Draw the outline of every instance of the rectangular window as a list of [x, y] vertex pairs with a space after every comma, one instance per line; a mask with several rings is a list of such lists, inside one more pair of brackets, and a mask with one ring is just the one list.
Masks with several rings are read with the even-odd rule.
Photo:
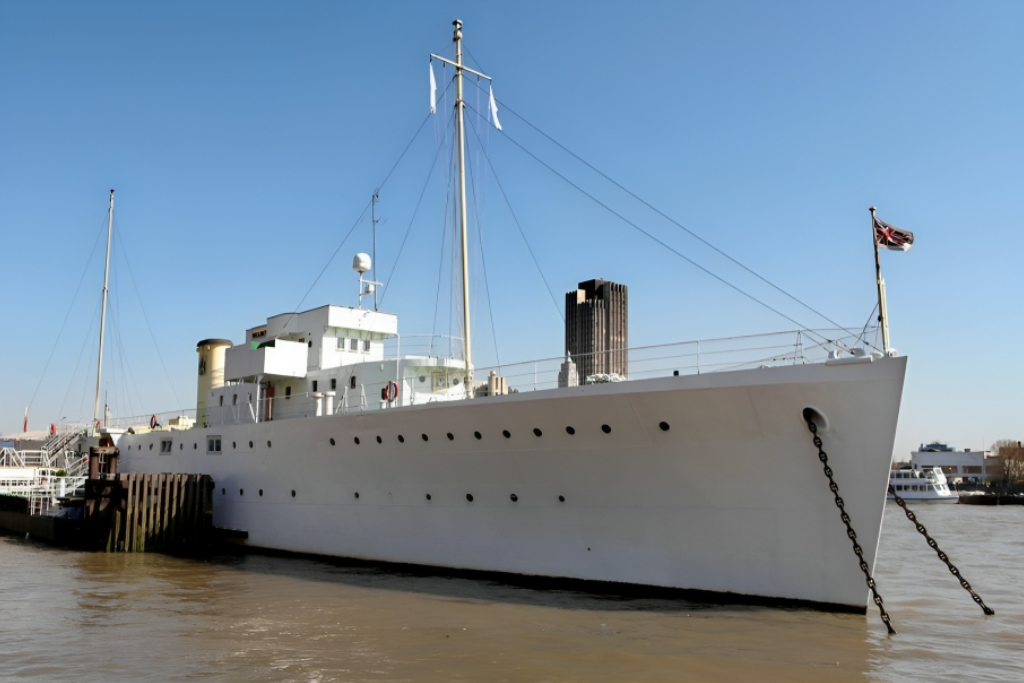
[[172, 449], [172, 440], [161, 440], [161, 447], [160, 452], [163, 454], [167, 454], [171, 453]]
[[337, 379], [333, 377], [330, 381], [330, 387], [332, 391], [337, 389], [336, 388], [337, 384]]
[[358, 351], [358, 340], [356, 339], [351, 339], [350, 342], [350, 347], [349, 347], [351, 351]]
[[318, 381], [313, 379], [312, 384], [312, 390], [313, 392], [317, 392], [318, 388]]
[[237, 394], [233, 394], [232, 406], [233, 405], [237, 405]]
[[338, 337], [340, 338], [337, 338], [337, 349], [340, 350], [345, 350], [346, 346], [345, 341], [346, 343], [346, 339], [342, 337]]
[[208, 447], [207, 452], [212, 454], [213, 453], [221, 453], [221, 436], [208, 436]]
[[371, 347], [371, 343], [368, 339], [363, 342], [363, 351], [365, 352], [369, 352]]

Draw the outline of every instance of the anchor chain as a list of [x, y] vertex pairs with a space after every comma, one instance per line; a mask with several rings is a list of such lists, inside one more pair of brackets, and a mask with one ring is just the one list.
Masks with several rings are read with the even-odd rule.
[[855, 553], [858, 558], [860, 568], [865, 577], [866, 583], [871, 592], [873, 601], [878, 607], [881, 619], [885, 625], [890, 635], [898, 633], [892, 625], [881, 596], [877, 590], [875, 581], [871, 575], [870, 569], [863, 556], [863, 550], [858, 542], [857, 535], [853, 528], [843, 500], [839, 494], [839, 488], [833, 477], [833, 472], [828, 463], [828, 457], [822, 447], [823, 443], [819, 435], [816, 423], [812, 420], [807, 420], [807, 425], [813, 436], [813, 442], [818, 451], [818, 456], [823, 465], [823, 471], [829, 482], [829, 488], [834, 496], [834, 501], [841, 513], [841, 519], [845, 525]]
[[938, 546], [936, 542], [928, 533], [926, 529], [917, 519], [915, 514], [907, 507], [906, 503], [895, 491], [891, 483], [888, 487], [889, 493], [893, 496], [895, 501], [903, 510], [908, 518], [915, 526], [918, 532], [925, 537], [927, 543], [937, 554], [940, 560], [944, 562], [949, 570], [959, 581], [962, 587], [969, 592], [972, 598], [982, 609], [985, 615], [994, 615], [994, 611], [985, 604], [982, 599], [973, 589], [969, 583], [961, 574], [958, 568], [951, 562], [946, 554]]

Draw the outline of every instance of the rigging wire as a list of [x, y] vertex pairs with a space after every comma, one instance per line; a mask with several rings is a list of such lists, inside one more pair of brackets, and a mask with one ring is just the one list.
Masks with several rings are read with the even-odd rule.
[[120, 247], [121, 253], [127, 269], [128, 274], [141, 309], [146, 326], [152, 340], [160, 362], [161, 366], [175, 402], [176, 407], [182, 405], [176, 392], [158, 345], [157, 341], [141, 298], [137, 284], [130, 266], [130, 261], [122, 238], [120, 238], [120, 230], [117, 224], [117, 220], [115, 217], [115, 238], [117, 243]]
[[[607, 211], [651, 240], [684, 260], [703, 272], [730, 288], [794, 324], [811, 334], [817, 334], [815, 331], [775, 308], [693, 260], [625, 217], [569, 179], [542, 160], [509, 135], [502, 131], [504, 137], [530, 157], [539, 163], [556, 176]], [[836, 326], [852, 335], [853, 333], [837, 324]], [[835, 340], [825, 340], [831, 343]]]
[[500, 373], [501, 369], [500, 355], [498, 348], [496, 329], [494, 319], [492, 302], [490, 294], [488, 277], [483, 240], [483, 230], [479, 212], [479, 197], [477, 193], [477, 187], [475, 183], [475, 178], [471, 165], [470, 167], [470, 183], [474, 200], [474, 212], [476, 219], [477, 235], [483, 274], [484, 286], [488, 307], [488, 311], [492, 333], [492, 339], [494, 346], [496, 363]]
[[[137, 384], [136, 375], [131, 368], [126, 349], [123, 340], [120, 311], [118, 308], [118, 314], [117, 335], [123, 365], [127, 367], [127, 379], [131, 381], [131, 388], [134, 388], [136, 397], [139, 403], [140, 411], [145, 404]], [[119, 247], [118, 252], [123, 262], [127, 265], [128, 260], [124, 248], [123, 242], [119, 239], [117, 243]], [[125, 390], [128, 395], [129, 408], [132, 415], [136, 414], [132, 405], [128, 386], [126, 385]], [[115, 233], [119, 233], [116, 218], [115, 219]], [[176, 405], [180, 405], [177, 400], [176, 395], [175, 396]], [[120, 294], [118, 294], [118, 302], [120, 299]], [[139, 300], [140, 308], [143, 308]]]
[[89, 255], [87, 259], [71, 302], [68, 308], [57, 336], [51, 349], [36, 387], [29, 402], [29, 408], [30, 410], [42, 384], [49, 366], [79, 294], [90, 264], [103, 231], [107, 218], [105, 213], [103, 222], [104, 224], [98, 232]]
[[454, 157], [454, 147], [453, 145], [451, 162], [448, 166], [448, 176], [446, 198], [443, 216], [441, 223], [442, 229], [441, 254], [438, 261], [439, 267], [435, 299], [435, 307], [433, 319], [432, 331], [430, 341], [429, 353], [433, 351], [434, 342], [436, 335], [439, 306], [441, 283], [441, 279], [443, 271], [445, 242], [447, 238], [447, 222], [448, 210], [451, 199], [454, 169], [455, 162]]
[[[421, 191], [403, 238], [395, 260], [389, 273], [385, 281], [384, 290], [380, 298], [379, 305], [382, 306], [384, 299], [388, 293], [391, 280], [398, 265], [412, 227], [417, 215], [435, 169], [437, 165], [437, 161], [444, 146], [443, 141], [437, 147], [428, 175]], [[449, 125], [454, 118], [454, 113], [449, 120]]]
[[[282, 330], [286, 329], [291, 320], [298, 312], [304, 302], [326, 272], [341, 249], [365, 216], [372, 204], [372, 198], [365, 206], [357, 219], [353, 224], [318, 275], [291, 314], [286, 320]], [[384, 187], [415, 141], [432, 115], [428, 112], [403, 150], [382, 181], [376, 187], [377, 193]], [[447, 93], [448, 87], [443, 91]]]
[[[803, 307], [849, 334], [853, 333], [827, 316], [750, 268], [689, 228], [674, 219], [587, 161], [532, 123], [501, 100], [496, 100], [501, 102], [503, 108], [511, 113], [558, 147], [615, 186], [639, 202], [720, 255], [733, 263]], [[474, 83], [478, 89], [482, 89], [478, 84]], [[504, 136], [509, 137], [506, 132]]]
[[[564, 316], [560, 307], [532, 249], [528, 241], [501, 182], [491, 161], [489, 154], [484, 150], [484, 156], [499, 189], [503, 197], [515, 224], [524, 242], [536, 268], [542, 279], [560, 319], [564, 322]], [[480, 142], [479, 133], [474, 126], [471, 126], [478, 142]]]
[[[76, 377], [87, 346], [86, 344], [81, 344], [79, 353], [73, 373], [68, 383], [66, 392], [57, 415], [63, 415], [65, 407]], [[97, 319], [101, 302], [97, 300], [87, 331], [84, 338], [87, 339], [91, 336], [92, 329]], [[87, 380], [84, 384], [88, 385]]]

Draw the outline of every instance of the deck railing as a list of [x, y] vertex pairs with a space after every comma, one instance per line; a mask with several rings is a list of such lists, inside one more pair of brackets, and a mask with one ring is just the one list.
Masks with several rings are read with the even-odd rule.
[[[846, 353], [857, 344], [860, 336], [836, 329], [802, 330], [702, 340], [610, 350], [572, 358], [576, 371], [575, 383], [579, 385], [709, 373], [752, 368], [824, 362], [830, 353]], [[465, 379], [457, 368], [438, 366], [450, 376], [451, 386], [426, 398], [422, 392], [391, 402], [382, 400], [381, 393], [392, 379], [340, 387], [328, 397], [326, 392], [299, 392], [289, 395], [247, 400], [209, 412], [208, 426], [263, 422], [268, 414], [275, 420], [357, 412], [426, 402], [462, 400], [466, 398]], [[474, 381], [479, 388], [485, 386], [491, 370], [505, 378], [511, 393], [557, 389], [565, 380], [558, 379], [567, 358], [559, 356], [550, 358], [474, 368]], [[452, 358], [439, 352], [439, 339], [452, 343], [461, 355], [461, 340], [453, 337], [424, 336], [394, 338], [394, 346], [387, 349], [386, 357], [417, 355]], [[111, 419], [111, 425], [125, 427], [149, 424], [151, 415]], [[165, 427], [174, 416], [194, 417], [194, 409], [155, 414], [158, 422]]]

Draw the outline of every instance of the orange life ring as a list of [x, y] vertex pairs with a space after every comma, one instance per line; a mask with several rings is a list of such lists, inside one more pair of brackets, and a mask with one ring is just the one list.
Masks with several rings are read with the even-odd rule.
[[387, 383], [382, 392], [384, 399], [389, 402], [396, 400], [399, 394], [399, 388], [396, 382], [392, 381]]
[[150, 428], [152, 429], [156, 429], [159, 425], [156, 414], [152, 414], [149, 423]]

